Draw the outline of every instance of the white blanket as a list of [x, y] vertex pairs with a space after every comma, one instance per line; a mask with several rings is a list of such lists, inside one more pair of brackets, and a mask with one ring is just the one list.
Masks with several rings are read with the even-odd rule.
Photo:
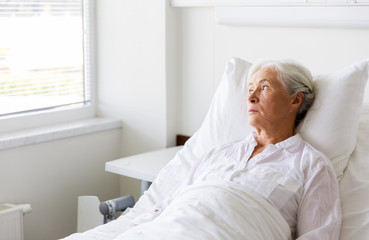
[[[227, 182], [218, 183], [210, 182], [203, 182], [203, 183], [187, 187], [176, 196], [165, 209], [153, 210], [154, 219], [140, 224], [114, 237], [115, 240], [136, 240], [140, 239], [147, 240], [163, 239], [174, 240], [188, 239], [195, 240], [219, 240], [242, 239], [258, 240], [273, 239], [281, 239], [285, 240], [290, 239], [290, 229], [287, 223], [282, 217], [279, 212], [275, 209], [262, 197], [235, 184]], [[101, 234], [102, 226], [94, 238]], [[93, 230], [89, 232], [90, 240], [94, 232]], [[107, 228], [103, 232], [110, 232]], [[79, 238], [72, 239], [84, 239], [83, 237]], [[101, 239], [107, 239], [101, 236]]]

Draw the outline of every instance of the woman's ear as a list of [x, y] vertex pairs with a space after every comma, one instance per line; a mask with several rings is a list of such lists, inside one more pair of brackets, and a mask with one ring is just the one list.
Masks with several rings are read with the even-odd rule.
[[291, 106], [291, 110], [293, 111], [297, 111], [302, 103], [304, 98], [304, 94], [303, 92], [299, 92], [293, 97], [293, 101]]

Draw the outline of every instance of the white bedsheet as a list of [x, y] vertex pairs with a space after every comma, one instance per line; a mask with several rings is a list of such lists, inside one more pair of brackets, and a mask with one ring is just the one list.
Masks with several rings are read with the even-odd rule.
[[[290, 230], [288, 225], [279, 212], [272, 207], [266, 200], [257, 194], [247, 190], [236, 184], [228, 182], [204, 182], [202, 183], [186, 187], [166, 208], [157, 212], [157, 216], [151, 221], [145, 222], [133, 227], [118, 235], [117, 228], [120, 226], [116, 224], [111, 225], [109, 224], [102, 228], [98, 228], [85, 233], [72, 235], [69, 239], [106, 239], [101, 231], [102, 230], [109, 235], [110, 239], [121, 240], [154, 239], [199, 240], [218, 240], [241, 239], [259, 240], [272, 239], [281, 239], [285, 240], [290, 239]], [[122, 231], [128, 227], [121, 226]], [[110, 233], [115, 231], [114, 238]], [[119, 224], [123, 224], [122, 219]]]
[[[351, 157], [343, 178], [340, 182], [341, 199], [343, 220], [341, 228], [341, 233], [340, 240], [365, 240], [369, 239], [369, 155], [369, 105], [363, 107], [357, 138], [357, 145]], [[87, 232], [74, 234], [67, 238], [67, 240], [95, 240], [128, 239], [123, 237], [126, 231], [131, 236], [135, 234], [133, 230], [129, 230], [130, 225], [135, 218], [142, 213], [153, 207], [154, 203], [165, 197], [161, 194], [173, 192], [179, 185], [178, 179], [173, 179], [173, 181], [168, 181], [167, 173], [175, 169], [179, 179], [183, 178], [192, 164], [184, 160], [193, 158], [193, 156], [181, 156], [187, 152], [182, 152], [175, 160], [162, 171], [160, 176], [154, 183], [149, 191], [140, 199], [135, 208], [122, 217], [108, 224], [100, 226]], [[226, 210], [230, 208], [227, 204], [235, 204], [233, 203], [228, 203], [224, 200], [218, 199], [222, 204], [215, 209], [213, 214], [228, 213], [224, 218], [234, 218], [244, 216], [243, 211], [252, 212], [252, 209], [243, 209], [239, 208], [237, 212]], [[208, 229], [213, 229], [208, 226], [200, 225], [193, 221], [191, 227], [195, 225], [197, 230]], [[155, 229], [153, 224], [150, 231], [160, 232], [170, 227], [161, 226]], [[168, 225], [174, 224], [178, 227], [179, 222], [173, 223], [165, 223], [165, 219], [158, 218], [157, 227], [159, 223]], [[201, 194], [193, 197], [202, 198], [204, 195], [200, 187], [196, 189]], [[190, 198], [190, 193], [177, 201], [184, 201], [186, 196]], [[231, 190], [221, 190], [217, 189], [218, 193], [226, 192]], [[238, 199], [235, 194], [231, 199]], [[189, 229], [182, 229], [183, 231], [193, 231]], [[144, 223], [141, 228], [149, 225]], [[227, 233], [223, 227], [219, 231], [224, 231]], [[275, 227], [279, 228], [278, 225], [271, 224]], [[242, 202], [236, 203], [242, 206]], [[285, 221], [277, 221], [278, 224]], [[252, 195], [252, 193], [241, 193]], [[262, 224], [257, 226], [259, 229]], [[263, 218], [263, 215], [257, 217]], [[269, 219], [272, 223], [274, 220]], [[179, 207], [176, 211], [180, 211]], [[172, 214], [175, 212], [173, 208]], [[247, 223], [247, 219], [243, 221]], [[150, 235], [149, 239], [153, 239]], [[185, 210], [190, 212], [190, 209]], [[135, 238], [140, 240], [140, 237]], [[237, 215], [235, 217], [231, 214]], [[195, 209], [191, 209], [195, 212]], [[253, 219], [254, 217], [248, 219]], [[218, 230], [213, 231], [218, 232]]]

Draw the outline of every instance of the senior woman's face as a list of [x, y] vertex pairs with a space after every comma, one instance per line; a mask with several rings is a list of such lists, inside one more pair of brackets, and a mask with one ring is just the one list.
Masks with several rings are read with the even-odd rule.
[[256, 128], [267, 129], [274, 127], [282, 128], [286, 125], [290, 123], [292, 115], [291, 106], [294, 98], [289, 97], [281, 82], [277, 78], [277, 74], [270, 68], [266, 67], [261, 69], [254, 73], [249, 83], [248, 113], [248, 117], [250, 125]]

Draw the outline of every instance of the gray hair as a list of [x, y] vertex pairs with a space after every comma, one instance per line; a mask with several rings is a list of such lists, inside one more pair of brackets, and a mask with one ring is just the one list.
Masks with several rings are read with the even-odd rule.
[[297, 113], [295, 123], [295, 128], [303, 120], [307, 112], [312, 105], [314, 101], [315, 97], [315, 89], [311, 74], [309, 70], [300, 64], [295, 61], [291, 60], [263, 60], [252, 65], [250, 69], [248, 74], [247, 81], [251, 81], [250, 80], [254, 73], [261, 69], [266, 67], [270, 68], [276, 72], [278, 80], [280, 81], [290, 96], [293, 96], [300, 92], [304, 93], [304, 98]]

